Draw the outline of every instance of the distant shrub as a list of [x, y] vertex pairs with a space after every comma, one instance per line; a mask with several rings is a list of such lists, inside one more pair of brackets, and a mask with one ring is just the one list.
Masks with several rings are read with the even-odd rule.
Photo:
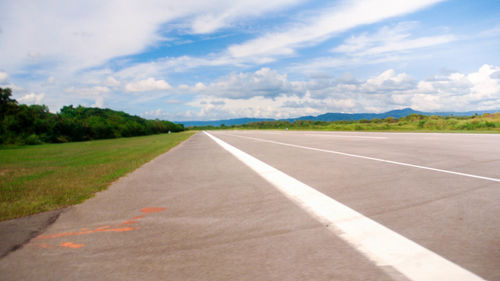
[[496, 124], [492, 122], [485, 121], [485, 127], [490, 128], [495, 128], [496, 126]]
[[418, 123], [417, 127], [420, 128], [424, 128], [425, 124], [427, 121], [425, 120], [420, 120]]
[[390, 123], [395, 123], [399, 121], [393, 117], [390, 116], [386, 118], [385, 117], [384, 121]]
[[37, 145], [42, 143], [42, 141], [37, 134], [33, 134], [29, 136], [22, 142], [27, 145]]

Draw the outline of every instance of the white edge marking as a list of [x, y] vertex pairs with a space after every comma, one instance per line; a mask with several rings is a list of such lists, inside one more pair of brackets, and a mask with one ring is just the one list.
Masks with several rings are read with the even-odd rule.
[[467, 270], [374, 221], [337, 201], [248, 154], [230, 145], [206, 132], [203, 132], [210, 138], [269, 182], [287, 197], [319, 221], [326, 225], [328, 229], [336, 234], [379, 266], [390, 266], [412, 280], [484, 280]]
[[357, 158], [382, 162], [398, 165], [428, 170], [467, 177], [485, 180], [496, 182], [500, 182], [500, 179], [496, 178], [482, 176], [471, 174], [441, 169], [412, 164], [401, 162], [371, 157], [336, 151], [304, 146], [292, 144], [263, 139], [245, 136], [230, 135], [236, 137], [250, 139], [258, 141], [276, 144], [286, 146], [298, 148], [315, 151], [323, 152], [340, 155]]

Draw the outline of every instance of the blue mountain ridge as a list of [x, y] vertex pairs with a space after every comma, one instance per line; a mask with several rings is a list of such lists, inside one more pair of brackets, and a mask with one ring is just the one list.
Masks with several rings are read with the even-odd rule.
[[446, 116], [471, 116], [475, 114], [479, 114], [500, 112], [500, 110], [472, 111], [462, 112], [428, 112], [416, 111], [410, 108], [406, 108], [402, 109], [394, 110], [383, 113], [327, 113], [316, 116], [304, 116], [296, 118], [282, 119], [258, 118], [242, 118], [221, 120], [205, 121], [177, 121], [174, 123], [184, 124], [185, 127], [206, 126], [215, 126], [217, 127], [223, 125], [227, 126], [247, 124], [251, 122], [272, 121], [277, 121], [279, 120], [292, 122], [298, 120], [325, 121], [335, 121], [350, 120], [355, 121], [364, 119], [369, 120], [378, 118], [379, 119], [383, 119], [388, 117], [399, 118], [405, 117], [411, 114]]

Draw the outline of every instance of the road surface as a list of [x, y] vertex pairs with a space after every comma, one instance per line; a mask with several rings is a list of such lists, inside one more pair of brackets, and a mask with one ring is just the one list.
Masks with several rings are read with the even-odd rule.
[[410, 280], [428, 280], [434, 276], [458, 277], [470, 280], [500, 280], [500, 135], [365, 133], [343, 132], [238, 131], [213, 131], [208, 134], [200, 132], [177, 147], [116, 182], [110, 188], [91, 199], [64, 212], [54, 224], [28, 244], [0, 260], [0, 280]]

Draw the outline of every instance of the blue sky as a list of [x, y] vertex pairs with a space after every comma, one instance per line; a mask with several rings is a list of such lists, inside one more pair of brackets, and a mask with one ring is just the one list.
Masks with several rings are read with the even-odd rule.
[[68, 104], [111, 108], [146, 117], [173, 120], [208, 120], [247, 117], [283, 118], [322, 114], [328, 112], [379, 112], [408, 107], [425, 111], [462, 111], [500, 109], [500, 1], [385, 0], [371, 1], [258, 0], [112, 1], [44, 1], [2, 0], [0, 4], [0, 87], [11, 87], [18, 102], [29, 104], [46, 104], [54, 112]]

